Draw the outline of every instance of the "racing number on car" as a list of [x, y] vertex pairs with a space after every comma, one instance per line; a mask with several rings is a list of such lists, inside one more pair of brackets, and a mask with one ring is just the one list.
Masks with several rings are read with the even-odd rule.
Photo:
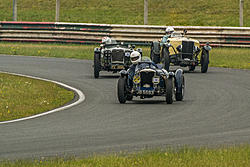
[[154, 91], [152, 90], [139, 90], [139, 92], [138, 93], [142, 95], [144, 94], [145, 95], [154, 95]]
[[137, 84], [140, 82], [140, 76], [139, 75], [135, 75], [133, 78], [133, 82]]

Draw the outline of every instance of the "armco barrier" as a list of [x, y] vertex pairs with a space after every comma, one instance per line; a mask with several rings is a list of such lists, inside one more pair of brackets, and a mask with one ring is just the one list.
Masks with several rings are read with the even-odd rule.
[[[111, 37], [119, 41], [138, 44], [146, 45], [155, 40], [159, 40], [163, 36], [165, 32], [166, 26], [155, 26], [133, 25], [100, 24], [78, 23], [47, 22], [4, 22], [0, 22], [0, 41], [16, 41], [39, 42], [53, 42], [86, 43], [100, 43], [102, 37], [107, 36]], [[193, 38], [197, 39], [203, 44], [209, 42], [212, 46], [237, 47], [250, 47], [250, 27], [212, 27], [190, 26], [173, 26], [177, 32], [182, 32], [185, 28], [187, 31], [187, 36]]]

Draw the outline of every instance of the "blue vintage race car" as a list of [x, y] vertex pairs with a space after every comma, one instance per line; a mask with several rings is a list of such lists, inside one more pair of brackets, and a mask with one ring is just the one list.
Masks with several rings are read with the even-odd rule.
[[117, 90], [118, 99], [120, 103], [124, 103], [128, 100], [129, 101], [133, 99], [133, 96], [138, 96], [142, 99], [147, 98], [151, 98], [154, 96], [164, 96], [168, 104], [173, 104], [174, 94], [177, 101], [181, 101], [183, 100], [185, 84], [184, 80], [183, 69], [178, 69], [174, 72], [169, 72], [164, 69], [160, 68], [151, 61], [143, 61], [136, 64], [134, 75], [131, 76], [129, 73], [129, 70], [122, 70], [120, 73], [120, 77], [118, 81]]

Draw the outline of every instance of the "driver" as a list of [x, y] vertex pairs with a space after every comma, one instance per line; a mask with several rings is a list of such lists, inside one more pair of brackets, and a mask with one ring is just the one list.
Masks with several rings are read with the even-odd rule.
[[170, 26], [166, 28], [166, 35], [163, 36], [161, 41], [160, 44], [161, 46], [165, 43], [167, 42], [168, 38], [172, 37], [172, 35], [174, 32], [174, 28]]
[[[135, 74], [136, 67], [138, 66], [138, 63], [142, 61], [142, 59], [141, 54], [137, 51], [133, 51], [130, 56], [130, 59], [132, 64], [128, 70], [128, 77], [129, 85], [132, 86], [133, 84], [133, 78]], [[151, 66], [152, 64], [151, 68], [159, 68], [158, 66], [151, 61], [150, 62], [152, 63]], [[140, 64], [140, 67], [144, 67], [145, 64], [141, 63], [143, 64]]]
[[132, 85], [130, 84], [131, 80], [133, 83], [133, 79], [135, 72], [136, 67], [139, 61], [140, 63], [141, 61], [141, 54], [137, 51], [133, 51], [130, 56], [130, 59], [132, 64], [128, 70], [128, 73], [129, 85]]
[[112, 42], [111, 38], [107, 37], [103, 37], [102, 39], [102, 43], [105, 44], [111, 44]]

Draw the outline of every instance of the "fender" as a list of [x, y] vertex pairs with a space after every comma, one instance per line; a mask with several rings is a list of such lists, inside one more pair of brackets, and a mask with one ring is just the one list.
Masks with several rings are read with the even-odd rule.
[[165, 42], [164, 44], [164, 48], [165, 46], [168, 50], [169, 48], [169, 47], [173, 46], [171, 45], [169, 39], [166, 44]]
[[153, 41], [151, 45], [151, 49], [154, 54], [159, 55], [160, 53], [160, 48], [161, 50], [160, 43], [157, 41]]
[[177, 69], [175, 73], [175, 86], [178, 88], [180, 88], [183, 83], [182, 84], [183, 80], [182, 81], [183, 74], [183, 70], [181, 69]]
[[213, 48], [208, 44], [210, 43], [206, 43], [206, 44], [203, 48], [204, 50], [209, 51]]
[[175, 76], [174, 72], [169, 72], [163, 68], [162, 70], [164, 74], [164, 76], [165, 74], [167, 78], [173, 78]]
[[142, 48], [137, 48], [136, 51], [138, 51], [141, 55], [142, 57]]
[[96, 47], [94, 50], [94, 53], [100, 53], [101, 51], [99, 50], [101, 49]]
[[174, 72], [169, 72], [169, 78], [173, 78], [175, 76]]
[[121, 77], [127, 77], [128, 75], [128, 71], [124, 70], [122, 70], [118, 73], [120, 73]]

